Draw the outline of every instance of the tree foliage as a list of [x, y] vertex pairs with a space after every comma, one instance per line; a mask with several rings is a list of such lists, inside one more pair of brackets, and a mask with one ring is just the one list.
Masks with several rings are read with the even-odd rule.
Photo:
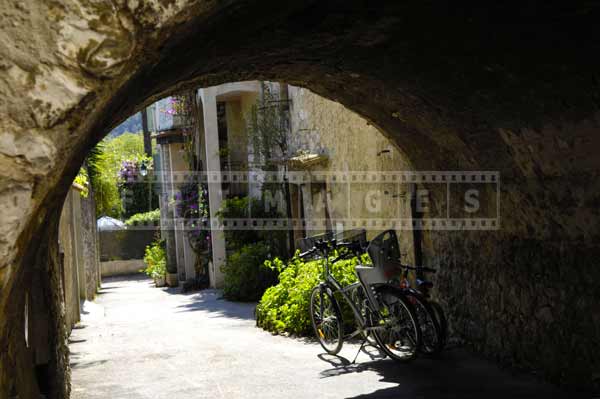
[[253, 146], [255, 161], [263, 163], [263, 169], [268, 170], [273, 170], [278, 160], [288, 155], [288, 137], [289, 131], [287, 113], [282, 111], [282, 100], [277, 92], [275, 92], [267, 85], [265, 84], [263, 94], [251, 108], [245, 116], [246, 129]]
[[86, 161], [88, 165], [90, 178], [94, 193], [96, 204], [96, 212], [97, 216], [107, 215], [116, 218], [120, 218], [124, 211], [119, 190], [119, 172], [122, 166], [123, 161], [129, 159], [138, 159], [136, 160], [148, 159], [144, 152], [143, 137], [141, 134], [125, 133], [115, 138], [106, 138], [91, 152]]

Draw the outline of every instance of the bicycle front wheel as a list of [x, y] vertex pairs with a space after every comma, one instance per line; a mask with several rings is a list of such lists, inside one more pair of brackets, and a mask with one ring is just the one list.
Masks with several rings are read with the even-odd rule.
[[324, 350], [329, 354], [334, 355], [338, 353], [341, 349], [343, 344], [343, 326], [341, 312], [337, 303], [330, 290], [320, 286], [316, 286], [311, 293], [310, 308], [310, 313], [312, 325], [316, 336]]
[[[356, 287], [350, 291], [350, 297], [354, 303], [358, 308], [364, 321], [368, 319], [367, 298], [363, 288], [359, 283], [355, 283]], [[361, 337], [371, 345], [376, 347], [378, 344], [372, 334], [368, 331], [362, 331]], [[360, 322], [356, 321], [357, 325]]]
[[417, 321], [413, 307], [406, 300], [402, 294], [391, 290], [387, 290], [381, 293], [381, 308], [378, 316], [372, 315], [371, 318], [372, 332], [382, 351], [391, 358], [400, 362], [407, 362], [412, 360], [416, 357], [421, 344], [421, 332], [418, 326]]

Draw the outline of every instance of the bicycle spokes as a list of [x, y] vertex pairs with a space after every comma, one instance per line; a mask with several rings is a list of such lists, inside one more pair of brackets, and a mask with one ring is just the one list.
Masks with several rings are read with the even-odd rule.
[[417, 351], [420, 340], [415, 322], [408, 309], [402, 302], [398, 300], [392, 304], [389, 304], [382, 309], [381, 317], [375, 333], [388, 355], [396, 360], [409, 360], [413, 358]]
[[341, 317], [338, 309], [334, 302], [334, 300], [330, 294], [316, 287], [311, 295], [311, 316], [316, 336], [322, 346], [328, 353], [335, 354], [341, 349], [342, 341], [342, 336]]

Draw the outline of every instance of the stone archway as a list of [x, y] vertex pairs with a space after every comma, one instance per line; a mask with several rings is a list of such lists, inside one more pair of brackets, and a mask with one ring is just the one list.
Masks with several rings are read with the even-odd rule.
[[372, 5], [358, 1], [304, 2], [247, 1], [207, 2], [182, 1], [97, 3], [81, 0], [0, 5], [0, 11], [10, 24], [0, 31], [0, 104], [1, 216], [0, 247], [0, 393], [4, 396], [34, 397], [37, 390], [30, 355], [22, 339], [23, 290], [34, 285], [34, 276], [44, 275], [36, 286], [49, 304], [52, 357], [49, 377], [54, 383], [52, 397], [66, 397], [68, 390], [67, 354], [58, 296], [56, 226], [64, 194], [87, 152], [108, 129], [145, 104], [182, 87], [255, 79], [284, 80], [340, 102], [377, 125], [408, 154], [417, 169], [499, 170], [502, 175], [503, 214], [501, 230], [487, 234], [429, 234], [425, 251], [442, 266], [440, 293], [446, 296], [455, 333], [485, 353], [507, 363], [542, 370], [547, 377], [557, 382], [589, 386], [600, 367], [593, 354], [600, 351], [597, 339], [600, 323], [597, 301], [599, 217], [597, 176], [600, 162], [595, 152], [600, 140], [598, 64], [588, 57], [598, 49], [598, 35], [594, 33], [596, 10], [593, 6], [554, 6], [534, 1], [529, 8], [478, 4], [462, 9], [450, 4], [380, 2]]

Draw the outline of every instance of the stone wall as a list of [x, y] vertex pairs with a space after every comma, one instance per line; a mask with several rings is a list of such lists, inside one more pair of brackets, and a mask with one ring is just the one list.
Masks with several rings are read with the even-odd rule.
[[124, 275], [138, 274], [141, 270], [145, 268], [145, 265], [142, 259], [132, 259], [128, 260], [117, 260], [100, 262], [101, 268], [101, 277], [108, 277]]
[[58, 240], [59, 244], [59, 254], [62, 270], [61, 278], [63, 282], [63, 294], [66, 319], [66, 323], [69, 329], [79, 320], [80, 299], [79, 292], [76, 246], [74, 242], [73, 220], [74, 218], [73, 199], [80, 195], [77, 190], [70, 190], [64, 203], [60, 219]]
[[[100, 281], [97, 245], [98, 240], [95, 229], [95, 205], [92, 197], [81, 197], [81, 187], [73, 185], [68, 193], [61, 210], [58, 226], [54, 226], [59, 241], [54, 243], [57, 256], [44, 263], [35, 260], [35, 272], [26, 278], [31, 280], [31, 285], [23, 291], [25, 304], [21, 304], [25, 310], [24, 315], [28, 329], [15, 328], [24, 339], [26, 355], [31, 360], [38, 382], [29, 381], [32, 396], [37, 384], [41, 393], [46, 394], [58, 390], [69, 389], [61, 386], [69, 376], [62, 373], [58, 380], [52, 378], [57, 364], [66, 364], [66, 337], [72, 328], [80, 319], [80, 306], [83, 301], [93, 299]], [[52, 291], [43, 276], [51, 271], [55, 277], [58, 289]], [[64, 317], [63, 324], [57, 325], [56, 320], [57, 313]], [[56, 340], [63, 343], [57, 347], [51, 344]]]
[[595, 299], [600, 294], [597, 282], [600, 274], [596, 265], [597, 249], [573, 243], [579, 249], [566, 251], [564, 241], [526, 239], [501, 232], [430, 232], [433, 244], [425, 249], [425, 262], [441, 271], [433, 278], [436, 284], [436, 297], [443, 305], [448, 315], [452, 335], [478, 351], [506, 365], [531, 370], [548, 379], [582, 389], [590, 384], [590, 370], [597, 370], [599, 366], [596, 354], [600, 349], [600, 342], [596, 338], [600, 332], [599, 305]]
[[62, 263], [62, 272], [64, 307], [65, 305], [67, 326], [71, 327], [80, 320], [80, 304], [86, 300], [93, 300], [100, 285], [100, 268], [98, 248], [99, 241], [96, 227], [95, 210], [95, 204], [92, 196], [82, 197], [81, 192], [81, 187], [74, 185], [68, 194], [62, 209], [59, 226], [59, 256]]
[[146, 246], [152, 243], [157, 236], [158, 229], [152, 229], [145, 227], [138, 229], [134, 225], [129, 229], [99, 231], [100, 261], [126, 260], [133, 259], [143, 259]]
[[99, 261], [100, 263], [99, 238], [97, 228], [96, 215], [96, 211], [92, 193], [90, 193], [87, 198], [82, 198], [81, 203], [81, 222], [83, 258], [85, 274], [86, 298], [91, 301], [94, 298], [101, 283]]

